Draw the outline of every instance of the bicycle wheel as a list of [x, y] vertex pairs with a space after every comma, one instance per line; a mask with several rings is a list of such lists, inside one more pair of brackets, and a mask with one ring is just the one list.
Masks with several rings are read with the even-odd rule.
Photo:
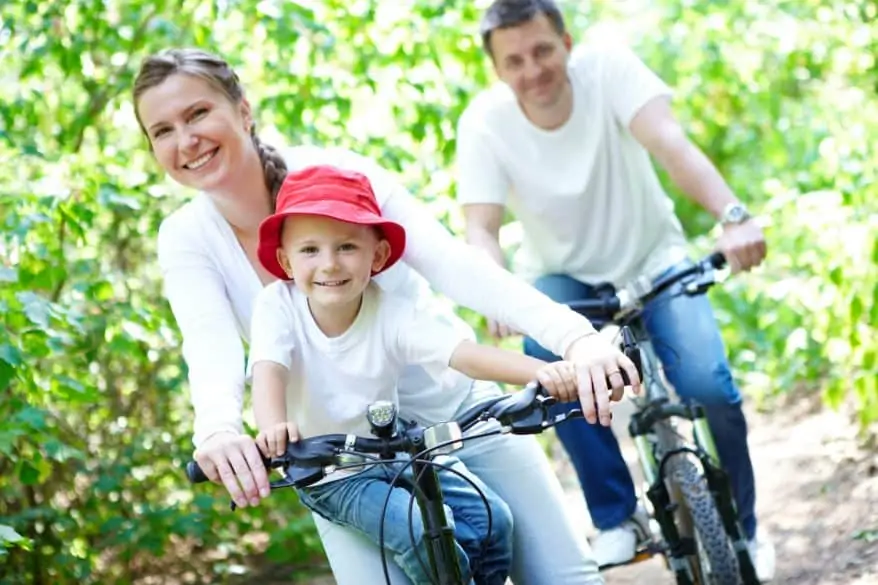
[[[670, 456], [665, 465], [665, 480], [672, 495], [678, 506], [676, 513], [681, 533], [695, 539], [697, 555], [689, 559], [698, 585], [738, 585], [742, 584], [737, 557], [699, 463], [692, 454], [684, 451]], [[659, 446], [663, 454], [686, 447], [683, 439], [668, 423], [657, 423], [656, 430]]]

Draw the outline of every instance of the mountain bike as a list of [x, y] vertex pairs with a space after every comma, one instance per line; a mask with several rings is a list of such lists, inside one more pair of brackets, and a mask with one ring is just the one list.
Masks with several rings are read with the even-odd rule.
[[[654, 537], [639, 550], [635, 560], [662, 553], [678, 585], [759, 585], [748, 550], [746, 537], [739, 521], [727, 472], [722, 468], [703, 407], [691, 402], [684, 403], [674, 398], [671, 387], [659, 369], [660, 364], [642, 318], [643, 306], [665, 292], [669, 298], [679, 295], [702, 295], [716, 283], [716, 271], [726, 265], [722, 253], [715, 253], [688, 267], [661, 278], [654, 282], [638, 281], [619, 292], [609, 283], [596, 285], [596, 298], [565, 303], [574, 310], [590, 319], [598, 328], [607, 324], [623, 325], [621, 333], [623, 346], [637, 346], [640, 351], [643, 393], [632, 398], [636, 409], [628, 426], [648, 488], [646, 492], [652, 517], [660, 528], [660, 539]], [[681, 430], [683, 420], [691, 422], [691, 435], [684, 434]]]
[[[422, 515], [427, 549], [426, 572], [433, 575], [433, 582], [442, 585], [466, 585], [471, 582], [462, 575], [457, 556], [453, 530], [445, 513], [443, 496], [436, 469], [441, 468], [457, 473], [454, 469], [437, 463], [436, 458], [461, 448], [465, 441], [506, 433], [523, 435], [540, 433], [571, 418], [582, 416], [581, 409], [573, 409], [557, 415], [551, 415], [548, 408], [557, 402], [538, 383], [533, 383], [514, 393], [501, 395], [475, 405], [452, 420], [426, 427], [399, 419], [395, 403], [381, 400], [369, 406], [366, 415], [373, 437], [338, 434], [316, 436], [288, 443], [283, 456], [262, 459], [267, 469], [281, 469], [284, 478], [270, 482], [271, 489], [308, 487], [336, 471], [344, 469], [362, 469], [367, 466], [399, 462], [398, 455], [409, 456], [403, 468], [399, 470], [391, 484], [395, 484], [407, 466], [411, 465], [415, 481], [412, 487], [412, 502], [417, 501]], [[186, 464], [187, 477], [195, 484], [209, 480], [194, 460]], [[379, 539], [385, 580], [391, 584], [383, 543], [383, 524]], [[464, 435], [479, 424], [491, 420], [500, 422], [487, 431]], [[629, 346], [623, 350], [637, 365], [639, 361], [636, 347]], [[382, 513], [384, 518], [390, 498], [389, 489]], [[471, 483], [487, 504], [485, 496], [475, 484]], [[487, 534], [491, 533], [490, 508]]]

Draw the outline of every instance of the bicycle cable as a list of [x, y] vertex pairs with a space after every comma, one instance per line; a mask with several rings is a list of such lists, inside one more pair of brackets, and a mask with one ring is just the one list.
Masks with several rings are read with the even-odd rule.
[[[499, 429], [488, 431], [474, 435], [448, 440], [414, 454], [401, 468], [396, 474], [391, 482], [391, 487], [395, 485], [399, 480], [408, 467], [412, 465], [415, 461], [420, 460], [426, 455], [441, 448], [460, 442], [497, 435], [503, 432]], [[387, 585], [391, 585], [384, 544], [384, 528], [386, 515], [392, 493], [393, 492], [389, 490], [382, 507], [381, 517], [381, 521], [379, 525], [379, 547], [384, 575]], [[431, 575], [431, 583], [435, 583]], [[419, 556], [419, 563], [421, 560]]]

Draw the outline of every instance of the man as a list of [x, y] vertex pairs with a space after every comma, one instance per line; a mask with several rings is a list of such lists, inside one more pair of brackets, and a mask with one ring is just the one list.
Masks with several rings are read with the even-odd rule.
[[[594, 291], [588, 284], [608, 281], [620, 287], [640, 276], [653, 278], [687, 261], [687, 247], [681, 226], [650, 162], [651, 154], [682, 192], [716, 217], [723, 229], [716, 248], [724, 253], [733, 271], [748, 270], [762, 262], [766, 251], [764, 234], [706, 156], [690, 142], [670, 109], [671, 90], [628, 49], [576, 47], [553, 0], [495, 0], [484, 16], [482, 31], [484, 46], [501, 81], [474, 98], [460, 118], [457, 133], [458, 199], [463, 206], [468, 241], [486, 250], [498, 263], [505, 263], [498, 236], [507, 205], [522, 224], [524, 239], [516, 258], [516, 270], [558, 302], [586, 298]], [[774, 574], [774, 547], [756, 527], [754, 481], [740, 394], [732, 379], [721, 338], [708, 299], [701, 297], [658, 302], [646, 307], [646, 322], [667, 376], [680, 395], [703, 403], [724, 466], [730, 472], [736, 502], [759, 576], [765, 582]], [[598, 534], [591, 543], [602, 567], [630, 561], [647, 529], [645, 514], [637, 508], [634, 486], [606, 416], [599, 426], [582, 421], [558, 426], [558, 434], [576, 468]], [[559, 359], [526, 338], [524, 352], [545, 359]], [[508, 334], [502, 324], [490, 324], [495, 335]]]

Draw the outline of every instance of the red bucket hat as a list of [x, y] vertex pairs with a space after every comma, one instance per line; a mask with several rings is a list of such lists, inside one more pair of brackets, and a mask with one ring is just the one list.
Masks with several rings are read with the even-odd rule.
[[257, 256], [263, 267], [272, 274], [282, 280], [290, 280], [277, 259], [277, 251], [281, 246], [281, 231], [284, 220], [291, 215], [313, 215], [326, 217], [353, 224], [375, 226], [380, 228], [390, 247], [390, 254], [383, 268], [375, 274], [387, 269], [399, 260], [405, 250], [406, 232], [401, 225], [383, 218], [369, 181], [363, 174], [327, 165], [316, 165], [288, 174], [278, 193], [275, 213], [264, 220], [259, 226]]

